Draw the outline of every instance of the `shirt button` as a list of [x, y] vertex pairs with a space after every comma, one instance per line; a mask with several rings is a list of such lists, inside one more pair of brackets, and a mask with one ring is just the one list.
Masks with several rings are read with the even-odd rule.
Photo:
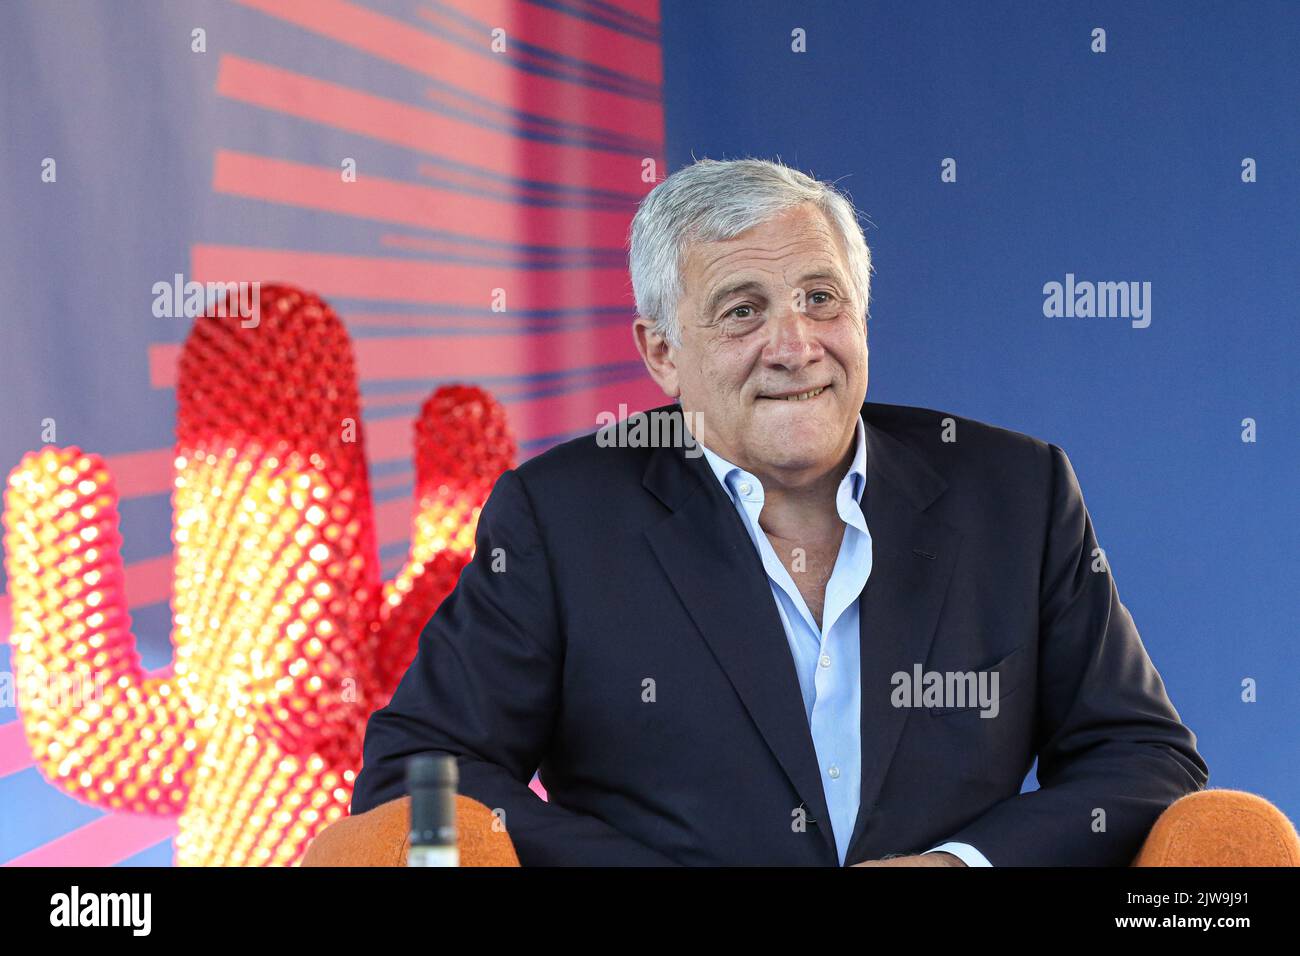
[[738, 489], [742, 495], [746, 496], [750, 494], [752, 490], [752, 485], [746, 481], [739, 484]]
[[827, 655], [822, 655], [819, 661], [820, 666], [823, 668], [829, 668], [831, 665], [831, 658]]
[[838, 779], [840, 775], [840, 771], [837, 765], [833, 765], [828, 769], [829, 776], [833, 779]]

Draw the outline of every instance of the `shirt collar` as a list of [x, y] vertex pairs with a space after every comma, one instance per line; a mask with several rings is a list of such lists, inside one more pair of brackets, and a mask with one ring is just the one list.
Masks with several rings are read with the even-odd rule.
[[[697, 438], [696, 440], [718, 481], [734, 500], [737, 496], [736, 485], [742, 481], [748, 482], [758, 489], [763, 488], [758, 478], [716, 454]], [[855, 450], [853, 459], [840, 484], [841, 490], [847, 482], [850, 493], [855, 500], [860, 502], [865, 487], [866, 475], [866, 449], [864, 424], [860, 413], [857, 417], [855, 432]]]

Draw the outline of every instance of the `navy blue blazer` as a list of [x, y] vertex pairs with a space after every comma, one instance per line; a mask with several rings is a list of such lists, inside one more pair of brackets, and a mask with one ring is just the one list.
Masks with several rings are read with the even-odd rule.
[[[523, 865], [838, 865], [819, 773], [791, 654], [760, 560], [732, 504], [700, 455], [665, 447], [601, 447], [593, 434], [558, 446], [501, 476], [480, 515], [474, 558], [421, 634], [416, 657], [389, 703], [368, 721], [351, 811], [358, 814], [405, 793], [404, 762], [412, 754], [437, 751], [458, 757], [461, 792], [500, 812]], [[924, 851], [947, 839], [970, 843], [996, 865], [1128, 865], [1163, 808], [1207, 783], [1208, 769], [1174, 707], [1107, 570], [1094, 570], [1097, 541], [1071, 464], [1061, 448], [1024, 435], [933, 410], [868, 402], [864, 406], [868, 474], [862, 505], [873, 543], [873, 568], [861, 598], [861, 804], [846, 863]], [[997, 671], [999, 715], [981, 718], [979, 707], [895, 707], [893, 674], [926, 671]], [[1019, 793], [1036, 756], [1039, 790]], [[549, 803], [528, 788], [538, 769]], [[948, 416], [956, 423], [956, 442], [941, 440]]]

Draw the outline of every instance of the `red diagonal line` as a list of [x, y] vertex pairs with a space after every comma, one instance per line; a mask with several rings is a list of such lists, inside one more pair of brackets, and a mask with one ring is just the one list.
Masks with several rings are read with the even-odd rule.
[[[495, 376], [535, 374], [636, 359], [630, 329], [619, 324], [595, 329], [550, 332], [524, 336], [506, 335], [366, 338], [354, 343], [359, 375], [363, 381], [440, 378], [472, 380]], [[151, 385], [156, 388], [174, 388], [181, 346], [173, 344], [151, 344], [148, 350]], [[198, 321], [224, 321], [219, 319], [202, 319]], [[299, 283], [310, 288], [312, 283]]]
[[[519, 142], [530, 142], [532, 137], [558, 137], [565, 141], [559, 144], [571, 148], [622, 154], [648, 151], [657, 155], [663, 150], [645, 138], [615, 137], [604, 130], [592, 125], [562, 129], [545, 120], [515, 116], [503, 116], [499, 111], [480, 103], [468, 104], [455, 94], [444, 89], [431, 87], [422, 92], [425, 98], [446, 113], [451, 114], [449, 118], [471, 127], [481, 124], [490, 128], [505, 127], [503, 132]], [[469, 181], [482, 182], [488, 179], [472, 170], [457, 171]]]
[[[488, 129], [434, 112], [240, 57], [223, 54], [218, 67], [217, 92], [223, 96], [479, 168], [503, 177], [641, 195], [655, 184], [641, 182], [641, 157], [580, 146], [538, 142], [518, 137], [507, 130]], [[658, 144], [663, 142], [662, 118], [641, 130], [642, 137]], [[498, 179], [482, 177], [482, 181], [501, 189]], [[654, 158], [662, 166], [662, 147]]]
[[530, 311], [570, 308], [579, 303], [590, 308], [634, 307], [626, 270], [618, 267], [598, 268], [538, 269], [432, 262], [402, 257], [382, 257], [241, 246], [196, 244], [191, 247], [190, 280], [201, 282], [258, 281], [291, 283], [325, 297], [430, 303], [482, 309], [492, 305], [494, 289], [504, 289], [507, 309]]
[[427, 237], [396, 233], [385, 233], [378, 238], [381, 246], [415, 251], [432, 256], [458, 255], [473, 258], [479, 261], [491, 260], [502, 265], [518, 266], [557, 265], [583, 265], [598, 255], [622, 255], [624, 250], [608, 248], [558, 247], [539, 249], [495, 249], [454, 237]]
[[660, 22], [660, 0], [601, 0], [605, 6], [613, 7], [640, 18], [657, 29]]
[[[556, 377], [549, 381], [526, 378], [494, 383], [490, 390], [494, 397], [508, 406], [511, 402], [543, 397], [540, 392], [569, 390], [574, 391], [591, 390], [602, 385], [641, 379], [643, 375], [640, 361], [617, 363], [586, 371], [579, 377]], [[400, 391], [373, 392], [361, 395], [363, 413], [386, 407], [402, 405], [418, 406], [433, 392], [433, 387], [428, 385]]]
[[351, 313], [344, 320], [349, 329], [370, 327], [424, 329], [456, 328], [461, 329], [468, 327], [486, 332], [495, 331], [520, 332], [520, 319], [501, 313], [468, 316], [451, 314], [385, 312], [381, 313]]
[[164, 840], [174, 837], [178, 831], [178, 818], [126, 813], [111, 813], [96, 819], [3, 864], [16, 867], [49, 866], [108, 867], [116, 864]]
[[529, 113], [567, 122], [587, 122], [597, 117], [616, 131], [636, 133], [644, 137], [663, 125], [661, 104], [515, 69], [506, 57], [490, 51], [490, 36], [484, 35], [482, 52], [470, 50], [388, 16], [339, 0], [236, 0], [243, 4], [420, 74], [457, 86], [470, 94]]
[[537, 235], [583, 236], [585, 245], [620, 250], [634, 208], [616, 212], [573, 208], [522, 207], [512, 200], [487, 198], [466, 193], [380, 177], [361, 171], [356, 181], [344, 182], [339, 168], [316, 166], [234, 151], [218, 150], [214, 163], [213, 189], [219, 192], [372, 220], [455, 232], [468, 237], [520, 244]]
[[129, 607], [142, 606], [170, 599], [173, 573], [173, 558], [169, 555], [134, 562], [124, 568], [125, 580], [125, 595]]
[[105, 456], [105, 462], [114, 479], [119, 495], [122, 499], [171, 491], [172, 468], [175, 456], [174, 449], [164, 448], [124, 454]]
[[[360, 378], [365, 381], [437, 378], [477, 379], [494, 376], [536, 374], [634, 359], [636, 355], [628, 327], [610, 326], [587, 330], [549, 332], [525, 336], [506, 335], [366, 338], [353, 344]], [[179, 347], [150, 346], [150, 371], [155, 388], [175, 385], [175, 370]]]
[[[478, 23], [505, 29], [506, 35], [579, 61], [590, 64], [657, 86], [663, 81], [660, 44], [541, 6], [508, 0], [443, 0], [444, 5], [455, 8]], [[430, 19], [439, 15], [431, 9], [421, 8], [418, 15]]]

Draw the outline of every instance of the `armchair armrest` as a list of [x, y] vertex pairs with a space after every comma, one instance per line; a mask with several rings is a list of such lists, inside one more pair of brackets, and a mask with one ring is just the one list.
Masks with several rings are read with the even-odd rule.
[[[355, 816], [345, 817], [329, 825], [311, 842], [300, 866], [341, 867], [406, 866], [409, 846], [410, 796], [402, 796]], [[510, 838], [489, 809], [481, 803], [462, 795], [456, 795], [456, 820], [461, 866], [518, 866], [519, 862]]]
[[[1154, 825], [1132, 866], [1300, 866], [1300, 837], [1293, 825], [1278, 808], [1261, 796], [1238, 790], [1210, 789], [1189, 793], [1167, 808]], [[409, 836], [409, 796], [400, 797], [357, 816], [344, 817], [326, 828], [311, 842], [301, 866], [405, 866]], [[458, 794], [456, 804], [459, 847], [462, 866], [520, 866], [512, 842], [486, 805]]]
[[1294, 826], [1279, 809], [1263, 797], [1243, 791], [1224, 789], [1208, 789], [1187, 794], [1170, 805], [1157, 820], [1132, 866], [1300, 866], [1300, 839]]

